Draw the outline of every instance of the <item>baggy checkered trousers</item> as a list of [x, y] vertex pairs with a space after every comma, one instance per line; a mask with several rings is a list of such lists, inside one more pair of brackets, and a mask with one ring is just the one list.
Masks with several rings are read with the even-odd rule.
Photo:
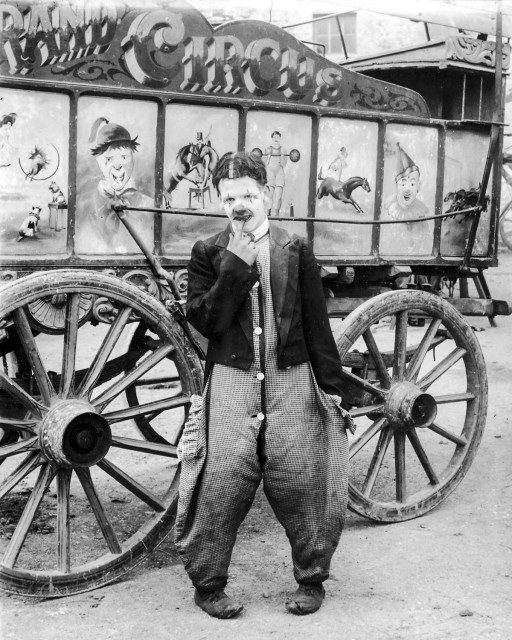
[[[323, 581], [328, 577], [331, 558], [337, 546], [344, 522], [347, 499], [348, 448], [343, 411], [336, 400], [318, 388], [309, 362], [283, 370], [277, 368], [276, 350], [278, 337], [271, 295], [269, 242], [267, 236], [257, 244], [261, 294], [256, 284], [251, 292], [253, 328], [260, 326], [261, 307], [263, 311], [262, 332], [253, 332], [255, 358], [251, 369], [247, 371], [215, 364], [205, 394], [207, 400], [199, 422], [199, 431], [195, 420], [191, 430], [185, 429], [184, 440], [197, 439], [183, 456], [176, 530], [176, 545], [194, 586], [204, 591], [224, 588], [228, 578], [228, 569], [238, 530], [252, 503], [262, 477], [266, 496], [291, 543], [295, 579], [302, 583]], [[264, 362], [259, 356], [264, 345]], [[264, 380], [258, 379], [257, 373], [264, 373]]]

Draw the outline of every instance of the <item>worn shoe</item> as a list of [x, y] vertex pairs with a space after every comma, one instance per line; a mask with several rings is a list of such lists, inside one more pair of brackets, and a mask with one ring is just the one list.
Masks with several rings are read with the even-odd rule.
[[235, 602], [220, 589], [210, 592], [202, 592], [195, 590], [194, 600], [197, 606], [213, 617], [225, 619], [236, 617], [240, 614], [243, 609], [243, 605]]
[[325, 595], [325, 591], [321, 583], [316, 583], [312, 584], [299, 584], [298, 588], [291, 598], [286, 603], [286, 607], [289, 612], [298, 615], [306, 615], [316, 612], [321, 606]]

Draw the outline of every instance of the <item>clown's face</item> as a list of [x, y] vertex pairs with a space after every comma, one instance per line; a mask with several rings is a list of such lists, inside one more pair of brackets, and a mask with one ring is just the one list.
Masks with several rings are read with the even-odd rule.
[[219, 196], [225, 212], [231, 221], [236, 220], [244, 220], [243, 232], [249, 233], [255, 230], [263, 223], [267, 216], [268, 201], [266, 188], [250, 177], [244, 175], [244, 177], [233, 179], [221, 179], [218, 186]]
[[107, 149], [104, 153], [96, 157], [100, 169], [103, 175], [105, 180], [114, 191], [120, 191], [126, 184], [129, 180], [132, 174], [134, 166], [134, 155], [133, 150], [127, 147], [111, 148]]
[[420, 176], [418, 171], [413, 171], [401, 177], [396, 183], [397, 195], [397, 202], [401, 207], [406, 208], [410, 206], [416, 199], [420, 185]]

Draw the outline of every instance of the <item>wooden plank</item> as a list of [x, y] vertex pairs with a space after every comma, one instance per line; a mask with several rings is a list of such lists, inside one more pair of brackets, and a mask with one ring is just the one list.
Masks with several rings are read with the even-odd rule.
[[[462, 315], [466, 316], [483, 317], [487, 316], [512, 315], [512, 302], [502, 300], [470, 298], [442, 298], [456, 308]], [[343, 298], [328, 298], [326, 301], [329, 316], [333, 318], [341, 317], [345, 317], [360, 306], [364, 302], [369, 298], [357, 297], [345, 297]], [[421, 313], [417, 315], [421, 318]]]

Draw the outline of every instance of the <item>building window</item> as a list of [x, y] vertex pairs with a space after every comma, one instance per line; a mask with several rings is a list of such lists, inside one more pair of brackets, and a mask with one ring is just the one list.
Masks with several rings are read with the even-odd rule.
[[[331, 55], [344, 54], [343, 47], [338, 28], [336, 16], [328, 19], [319, 21], [313, 23], [313, 40], [317, 43], [321, 44], [325, 46], [325, 56]], [[356, 53], [356, 12], [340, 14], [338, 18], [342, 31], [345, 43], [347, 54], [352, 55]], [[314, 13], [312, 18], [316, 19], [329, 14], [324, 14]]]

